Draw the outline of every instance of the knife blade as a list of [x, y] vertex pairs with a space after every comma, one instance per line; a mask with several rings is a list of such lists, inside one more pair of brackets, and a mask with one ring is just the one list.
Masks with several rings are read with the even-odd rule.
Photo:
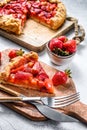
[[33, 101], [26, 101], [34, 105], [35, 107], [36, 105], [36, 107], [39, 111], [41, 113], [46, 117], [52, 120], [60, 122], [80, 122], [78, 120], [74, 118], [59, 112], [56, 110], [52, 108], [49, 107], [49, 106]]
[[[41, 113], [46, 117], [52, 120], [60, 122], [78, 122], [78, 120], [69, 116], [59, 112], [58, 111], [51, 108], [44, 104], [38, 103], [40, 102], [31, 101], [27, 101], [27, 103], [29, 103], [33, 105], [37, 108], [40, 113]], [[19, 97], [26, 97], [26, 96], [15, 91], [3, 86], [3, 85], [0, 84], [0, 89], [5, 92], [12, 95]]]

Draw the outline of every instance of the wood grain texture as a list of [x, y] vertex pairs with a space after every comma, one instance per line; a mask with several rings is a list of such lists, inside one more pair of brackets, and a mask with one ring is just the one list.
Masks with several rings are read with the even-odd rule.
[[24, 47], [30, 50], [36, 51], [39, 52], [43, 50], [45, 46], [45, 45], [48, 41], [54, 37], [62, 35], [69, 31], [72, 27], [73, 29], [74, 23], [71, 21], [66, 20], [64, 24], [57, 30], [52, 30], [39, 23], [38, 23], [31, 19], [29, 19], [26, 23], [24, 30], [23, 29], [23, 34], [22, 34], [19, 36], [12, 34], [6, 32], [0, 29], [0, 35], [1, 35], [11, 40]]

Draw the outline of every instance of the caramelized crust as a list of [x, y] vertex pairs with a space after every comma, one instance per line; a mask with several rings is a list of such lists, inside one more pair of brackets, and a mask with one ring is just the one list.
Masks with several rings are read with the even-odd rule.
[[8, 63], [6, 63], [8, 64], [4, 67], [3, 72], [0, 73], [1, 78], [0, 79], [3, 79], [1, 80], [6, 79], [4, 80], [8, 79], [11, 69], [13, 69], [25, 64], [32, 60], [35, 61], [39, 60], [38, 59], [38, 54], [36, 52], [30, 51], [29, 53], [25, 54], [22, 56], [18, 56], [14, 58]]
[[16, 34], [20, 34], [22, 31], [21, 20], [13, 17], [12, 15], [1, 15], [0, 18], [0, 28], [4, 30], [6, 30], [6, 31], [11, 33], [11, 32]]
[[0, 0], [0, 6], [2, 6], [6, 4], [12, 0]]

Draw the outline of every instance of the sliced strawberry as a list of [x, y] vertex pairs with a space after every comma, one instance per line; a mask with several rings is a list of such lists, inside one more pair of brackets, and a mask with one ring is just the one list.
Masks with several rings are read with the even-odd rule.
[[68, 40], [67, 42], [63, 43], [63, 48], [68, 52], [71, 54], [75, 52], [76, 52], [76, 48], [77, 48], [76, 44], [76, 40]]
[[44, 11], [44, 15], [45, 17], [50, 19], [52, 17], [51, 13], [45, 12]]
[[39, 88], [41, 91], [41, 92], [54, 93], [54, 89], [53, 85], [52, 80], [51, 80], [47, 78], [46, 80], [45, 78], [45, 81], [38, 80], [38, 84]]
[[37, 86], [38, 82], [39, 81], [35, 78], [32, 78], [30, 82], [32, 87], [35, 86], [33, 87]]
[[37, 77], [38, 79], [43, 81], [48, 78], [49, 78], [49, 77], [43, 68], [41, 66], [41, 69], [38, 74]]
[[51, 80], [47, 78], [46, 80], [45, 78], [44, 84], [45, 82], [46, 92], [50, 93], [54, 93], [54, 89], [53, 85], [52, 80]]
[[41, 5], [39, 1], [37, 1], [33, 3], [32, 6], [32, 7], [36, 8], [40, 8]]
[[26, 6], [29, 11], [31, 7], [31, 3], [27, 2]]
[[32, 68], [32, 73], [33, 75], [37, 75], [41, 70], [42, 68], [39, 62], [37, 62], [39, 61], [35, 62], [34, 66]]
[[50, 6], [50, 10], [54, 11], [52, 10], [56, 9], [57, 5], [58, 4], [52, 3]]
[[48, 78], [50, 77], [45, 73], [41, 73], [37, 75], [37, 78], [42, 81], [43, 81]]
[[38, 14], [41, 12], [41, 9], [35, 8], [34, 11], [37, 15]]
[[18, 80], [20, 80], [21, 83], [21, 80], [28, 80], [34, 76], [30, 73], [25, 72], [21, 71], [18, 71], [15, 75], [15, 79]]
[[58, 38], [54, 38], [50, 41], [49, 46], [50, 50], [53, 51], [53, 49], [58, 48], [62, 49], [63, 43], [62, 41], [58, 40]]
[[44, 81], [40, 80], [38, 80], [37, 83], [38, 86], [41, 91], [41, 88], [45, 86], [45, 85]]
[[19, 71], [23, 71], [24, 69], [24, 65], [20, 66], [14, 69], [12, 69], [10, 73], [17, 73]]
[[44, 12], [46, 10], [46, 6], [42, 5], [41, 8]]

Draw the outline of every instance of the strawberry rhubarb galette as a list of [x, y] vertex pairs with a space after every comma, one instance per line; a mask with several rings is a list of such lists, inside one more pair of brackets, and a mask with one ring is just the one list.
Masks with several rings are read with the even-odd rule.
[[59, 85], [63, 85], [67, 83], [68, 77], [70, 77], [71, 72], [70, 71], [70, 70], [63, 71], [59, 71], [59, 70], [54, 72], [50, 74], [49, 71], [49, 67], [52, 71], [52, 68], [47, 66], [45, 69], [45, 64], [39, 61], [38, 58], [39, 58], [37, 53], [32, 51], [26, 53], [22, 50], [14, 49], [9, 49], [1, 52], [0, 53], [0, 83], [5, 84], [7, 84], [21, 88], [30, 89], [31, 89], [35, 91], [43, 92], [51, 94], [55, 94], [56, 87], [57, 85], [59, 89]]
[[[28, 53], [25, 53], [21, 51], [23, 50], [19, 50], [11, 49], [13, 50], [9, 50], [8, 53], [6, 51], [5, 53], [1, 52], [2, 54], [1, 58], [0, 71], [0, 82], [4, 84], [8, 84], [20, 87], [29, 89], [38, 90], [44, 92], [50, 93], [54, 93], [54, 88], [52, 82], [52, 81], [49, 77], [47, 73], [45, 71], [41, 64], [38, 60], [38, 54], [36, 52], [32, 52], [32, 51]], [[6, 58], [6, 61], [2, 59]]]
[[66, 18], [66, 9], [63, 3], [58, 0], [13, 0], [15, 1], [9, 0], [7, 1], [5, 0], [1, 1], [0, 2], [0, 28], [6, 31], [11, 32], [15, 34], [21, 34], [24, 26], [27, 19], [31, 18], [36, 21], [52, 29], [58, 29], [64, 22]]

